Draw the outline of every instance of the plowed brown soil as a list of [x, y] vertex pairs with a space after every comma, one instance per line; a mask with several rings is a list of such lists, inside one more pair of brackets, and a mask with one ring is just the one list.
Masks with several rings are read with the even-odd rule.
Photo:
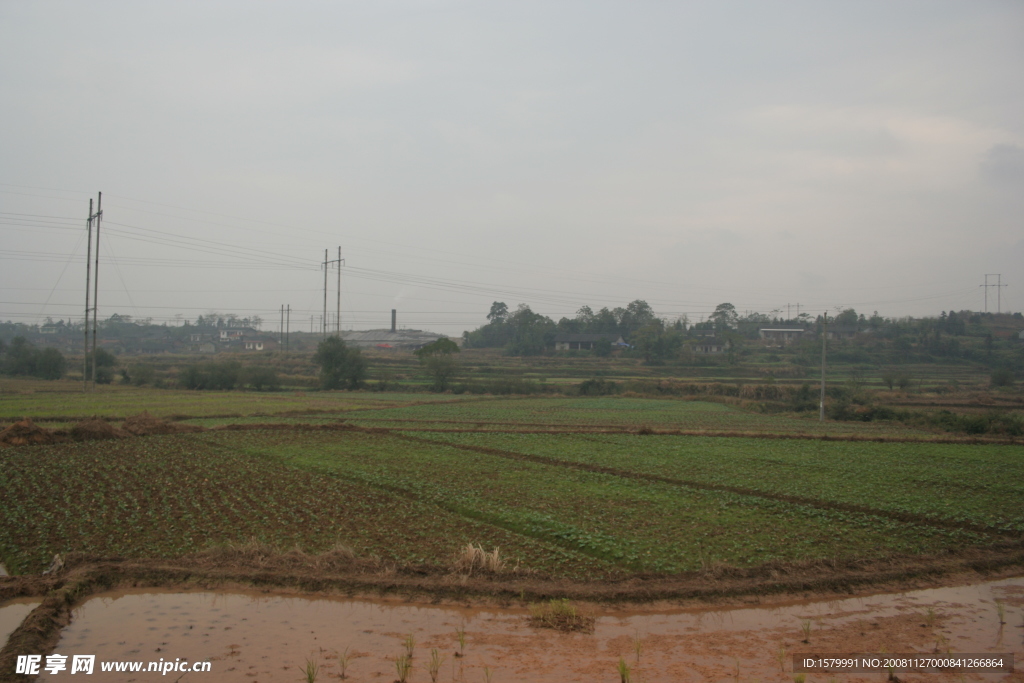
[[94, 418], [82, 421], [74, 425], [69, 431], [69, 436], [76, 441], [84, 441], [127, 438], [128, 434], [103, 420]]
[[0, 432], [0, 444], [12, 445], [49, 444], [56, 443], [61, 439], [48, 430], [34, 424], [31, 419], [27, 419], [17, 422]]

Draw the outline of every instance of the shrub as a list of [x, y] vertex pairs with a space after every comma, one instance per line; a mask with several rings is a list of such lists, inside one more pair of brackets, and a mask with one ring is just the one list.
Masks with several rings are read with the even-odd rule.
[[0, 369], [4, 374], [15, 375], [26, 375], [51, 380], [59, 379], [65, 374], [67, 367], [66, 359], [58, 350], [53, 348], [37, 349], [23, 337], [15, 337], [10, 345], [2, 348], [3, 357], [0, 363]]
[[257, 391], [275, 391], [280, 389], [280, 381], [277, 374], [272, 367], [261, 366], [248, 368], [243, 373], [243, 384]]
[[240, 371], [240, 366], [238, 362], [229, 361], [219, 363], [211, 362], [189, 365], [181, 374], [179, 381], [184, 388], [196, 390], [229, 390], [234, 388], [239, 381]]
[[578, 387], [579, 394], [585, 396], [600, 396], [614, 394], [618, 392], [618, 386], [615, 382], [598, 378], [594, 378], [582, 382]]
[[1005, 387], [1012, 386], [1014, 382], [1014, 377], [1012, 371], [1006, 368], [1002, 368], [993, 371], [990, 376], [990, 383], [992, 387]]
[[60, 379], [65, 374], [67, 367], [67, 363], [65, 358], [57, 349], [51, 348], [47, 348], [38, 352], [35, 361], [35, 376], [43, 379], [52, 380]]
[[320, 383], [322, 388], [327, 390], [344, 388], [355, 389], [359, 387], [365, 379], [367, 374], [366, 361], [358, 349], [349, 348], [340, 337], [334, 336], [319, 342], [313, 361], [320, 366]]
[[151, 365], [133, 365], [130, 369], [130, 376], [126, 370], [124, 375], [132, 385], [141, 386], [154, 383], [156, 379], [156, 371]]

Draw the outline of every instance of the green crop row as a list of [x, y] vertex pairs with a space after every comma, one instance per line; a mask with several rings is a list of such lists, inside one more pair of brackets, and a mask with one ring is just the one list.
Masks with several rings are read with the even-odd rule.
[[1024, 532], [1024, 446], [783, 440], [777, 439], [686, 437], [663, 435], [567, 435], [432, 433], [423, 435], [437, 442], [486, 447], [554, 459], [571, 464], [594, 465], [701, 484], [742, 489], [932, 518], [949, 522], [983, 526], [1005, 532]]
[[272, 459], [251, 457], [222, 446], [205, 434], [100, 442], [0, 449], [0, 557], [12, 572], [40, 571], [57, 552], [84, 551], [108, 556], [167, 557], [198, 551], [215, 544], [256, 538], [284, 549], [297, 545], [314, 552], [343, 542], [364, 556], [373, 554], [390, 561], [446, 565], [464, 543], [475, 542], [500, 547], [513, 558], [533, 566], [553, 566], [566, 576], [587, 576], [608, 572], [608, 564], [549, 544], [525, 543], [516, 535], [440, 509], [436, 506], [369, 486], [292, 467]]
[[876, 423], [821, 423], [816, 420], [755, 413], [714, 402], [687, 400], [610, 397], [546, 398], [516, 398], [471, 402], [453, 402], [441, 404], [401, 406], [378, 410], [353, 413], [345, 417], [354, 423], [370, 426], [413, 426], [418, 422], [423, 426], [450, 427], [457, 426], [486, 428], [496, 424], [515, 429], [549, 425], [573, 427], [598, 427], [639, 428], [644, 426], [664, 430], [691, 430], [778, 433], [812, 433], [877, 435], [885, 433], [918, 434], [899, 425]]
[[[749, 566], [774, 560], [791, 561], [822, 558], [875, 556], [897, 552], [921, 553], [992, 541], [990, 535], [899, 522], [875, 515], [826, 509], [722, 491], [710, 491], [514, 459], [378, 434], [347, 433], [342, 435], [279, 433], [267, 438], [251, 433], [232, 444], [250, 456], [270, 458], [431, 503], [444, 510], [637, 571], [675, 572], [698, 569], [710, 561]], [[492, 435], [474, 435], [484, 440]]]

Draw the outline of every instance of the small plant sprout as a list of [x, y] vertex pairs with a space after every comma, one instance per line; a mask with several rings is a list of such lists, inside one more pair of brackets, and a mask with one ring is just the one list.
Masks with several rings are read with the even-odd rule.
[[485, 683], [491, 683], [493, 673], [489, 666], [485, 665], [483, 668], [483, 671]]
[[403, 641], [403, 645], [405, 649], [406, 653], [406, 657], [410, 660], [412, 660], [414, 653], [415, 642], [414, 635], [410, 633]]
[[995, 602], [996, 607], [1000, 625], [1005, 625], [1005, 607], [1001, 599], [996, 599]]
[[780, 671], [785, 672], [785, 662], [787, 651], [784, 645], [783, 645], [778, 648], [776, 655], [777, 660], [780, 666]]
[[638, 664], [643, 650], [643, 644], [642, 640], [638, 631], [637, 631], [634, 636], [632, 640], [633, 649], [635, 654], [636, 663]]
[[793, 679], [794, 683], [805, 683], [806, 675], [802, 673], [798, 673], [793, 675]]
[[410, 658], [406, 655], [399, 655], [395, 660], [396, 671], [398, 676], [398, 683], [406, 683], [412, 668], [412, 663]]
[[624, 658], [620, 657], [618, 661], [617, 670], [620, 677], [620, 683], [631, 683], [631, 670]]
[[926, 611], [925, 616], [925, 623], [928, 628], [932, 628], [934, 626], [936, 619], [936, 613], [933, 607], [929, 606]]
[[466, 640], [466, 634], [465, 625], [463, 624], [460, 628], [456, 630], [456, 634], [457, 640], [459, 644], [459, 650], [455, 656], [458, 657], [463, 657]]
[[300, 669], [304, 676], [307, 683], [315, 683], [319, 675], [320, 669], [319, 663], [315, 660], [307, 658], [305, 666]]
[[734, 678], [738, 683], [740, 676], [740, 663], [738, 658], [734, 658]]
[[801, 623], [801, 628], [804, 635], [803, 643], [809, 643], [809, 638], [811, 633], [812, 627], [812, 622], [809, 620], [803, 620]]
[[437, 648], [433, 648], [431, 651], [431, 658], [428, 666], [428, 670], [432, 683], [436, 683], [440, 668], [443, 663], [445, 658], [442, 656]]
[[343, 679], [347, 678], [346, 669], [347, 671], [347, 666], [351, 658], [350, 648], [346, 646], [344, 652], [338, 654], [338, 661], [340, 669], [339, 678]]

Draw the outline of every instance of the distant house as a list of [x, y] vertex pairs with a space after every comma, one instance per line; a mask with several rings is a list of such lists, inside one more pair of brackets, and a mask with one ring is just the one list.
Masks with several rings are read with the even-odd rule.
[[208, 341], [204, 342], [190, 344], [189, 351], [196, 353], [212, 354], [217, 352], [217, 347], [213, 342]]
[[190, 333], [190, 343], [197, 343], [203, 340], [204, 335], [200, 333]]
[[219, 338], [220, 342], [224, 343], [241, 340], [247, 333], [251, 333], [252, 331], [245, 328], [224, 328], [219, 330]]
[[693, 352], [700, 354], [719, 354], [723, 353], [730, 347], [730, 343], [726, 340], [712, 337], [705, 337], [693, 341]]
[[251, 350], [260, 351], [264, 350], [264, 342], [256, 340], [257, 341], [244, 341], [244, 346], [245, 350]]
[[592, 350], [597, 342], [604, 340], [608, 340], [612, 346], [629, 346], [618, 333], [606, 333], [604, 334], [560, 334], [555, 337], [555, 351], [570, 350]]
[[801, 337], [805, 332], [804, 328], [790, 328], [761, 328], [758, 332], [761, 339], [776, 341], [785, 344], [797, 339]]

